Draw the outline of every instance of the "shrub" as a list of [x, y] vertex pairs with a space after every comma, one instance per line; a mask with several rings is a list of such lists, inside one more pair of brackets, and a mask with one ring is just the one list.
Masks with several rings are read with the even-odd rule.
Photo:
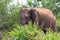
[[60, 34], [58, 33], [54, 33], [54, 32], [50, 30], [45, 34], [43, 32], [40, 28], [39, 31], [36, 27], [36, 25], [32, 25], [34, 26], [32, 27], [31, 23], [28, 25], [23, 26], [17, 25], [17, 28], [15, 28], [10, 32], [9, 33], [10, 37], [11, 35], [12, 40], [60, 40]]

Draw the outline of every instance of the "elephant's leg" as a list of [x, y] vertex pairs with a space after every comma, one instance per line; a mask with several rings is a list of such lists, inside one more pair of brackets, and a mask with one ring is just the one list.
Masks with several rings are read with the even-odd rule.
[[38, 24], [39, 25], [38, 28], [42, 28], [42, 22], [40, 20]]
[[47, 31], [46, 27], [48, 26], [45, 25], [44, 24], [42, 29], [45, 34]]
[[44, 33], [46, 33], [48, 29], [52, 26], [52, 23], [50, 22], [45, 22], [43, 26], [43, 29], [42, 29]]

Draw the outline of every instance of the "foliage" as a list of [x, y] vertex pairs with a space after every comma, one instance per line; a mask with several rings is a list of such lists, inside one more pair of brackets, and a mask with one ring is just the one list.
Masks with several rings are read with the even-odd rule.
[[[10, 1], [8, 0], [8, 2], [7, 4], [7, 1], [5, 0], [6, 1], [2, 0], [1, 4], [1, 8], [0, 15], [1, 13], [0, 18], [0, 30], [4, 28], [7, 29], [8, 29], [12, 28], [15, 23], [19, 23], [19, 19], [20, 11], [20, 7], [17, 5], [8, 5], [9, 1], [10, 3], [11, 0]], [[4, 3], [3, 4], [3, 2], [4, 2]], [[6, 3], [6, 4], [5, 5], [5, 3]]]
[[15, 23], [19, 24], [20, 16], [20, 8], [17, 4], [17, 6], [13, 5], [14, 6], [10, 5], [12, 7], [9, 7], [10, 11], [8, 12], [10, 13], [7, 18], [6, 21], [7, 21], [9, 26], [11, 27], [15, 24], [17, 24]]
[[43, 7], [53, 10], [54, 8], [54, 0], [42, 0]]
[[[34, 40], [38, 38], [36, 36], [41, 35], [42, 32], [44, 34], [41, 30], [38, 31], [37, 28], [35, 27], [36, 25], [34, 25], [34, 27], [32, 27], [32, 25], [30, 24], [29, 25], [25, 25], [24, 27], [23, 26], [17, 25], [17, 28], [14, 28], [11, 32], [8, 33], [11, 35], [13, 40]], [[41, 33], [40, 32], [41, 32]], [[40, 34], [39, 34], [40, 33]]]
[[60, 40], [60, 33], [55, 33], [50, 30], [45, 34], [43, 32], [40, 28], [39, 31], [36, 27], [36, 25], [33, 26], [33, 28], [31, 24], [23, 26], [17, 25], [17, 28], [15, 28], [10, 32], [9, 33], [9, 34], [12, 38], [12, 40]]
[[60, 16], [57, 15], [56, 18], [56, 25], [59, 32], [60, 32]]
[[8, 14], [8, 4], [12, 1], [10, 0], [0, 0], [0, 27], [3, 27], [7, 25], [6, 18]]

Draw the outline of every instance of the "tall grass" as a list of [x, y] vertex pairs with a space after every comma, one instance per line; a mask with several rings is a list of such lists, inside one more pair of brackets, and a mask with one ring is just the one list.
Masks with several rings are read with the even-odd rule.
[[54, 32], [50, 30], [45, 34], [44, 33], [40, 28], [39, 31], [36, 27], [36, 25], [32, 25], [34, 26], [32, 27], [31, 23], [28, 25], [23, 26], [17, 25], [17, 28], [15, 28], [10, 32], [9, 33], [10, 37], [11, 35], [12, 40], [60, 40], [60, 33], [54, 33]]

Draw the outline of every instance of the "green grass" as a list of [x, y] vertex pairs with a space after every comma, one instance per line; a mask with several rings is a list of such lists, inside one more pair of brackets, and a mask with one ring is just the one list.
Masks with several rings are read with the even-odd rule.
[[18, 25], [17, 24], [17, 28], [15, 28], [10, 32], [9, 33], [10, 37], [11, 35], [12, 40], [60, 40], [60, 33], [56, 33], [51, 30], [47, 30], [49, 31], [45, 34], [44, 33], [40, 28], [39, 31], [36, 27], [36, 25], [33, 26], [33, 28], [31, 24], [27, 25], [23, 26], [25, 27]]

